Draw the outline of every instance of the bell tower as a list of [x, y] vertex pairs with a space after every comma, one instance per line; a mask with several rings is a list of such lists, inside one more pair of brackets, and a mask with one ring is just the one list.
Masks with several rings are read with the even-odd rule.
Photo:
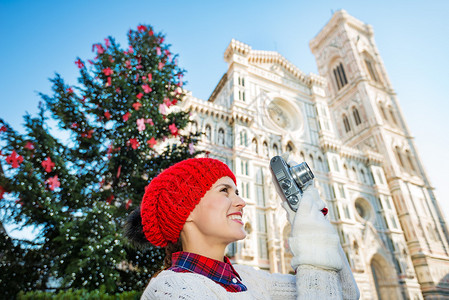
[[[449, 296], [449, 250], [448, 243], [449, 237], [446, 223], [418, 153], [412, 136], [400, 108], [399, 102], [389, 79], [375, 42], [372, 27], [352, 17], [346, 11], [342, 10], [335, 13], [327, 24], [310, 43], [310, 48], [316, 59], [320, 75], [327, 79], [328, 106], [335, 131], [335, 138], [340, 140], [344, 145], [367, 153], [372, 152], [380, 154], [383, 158], [381, 167], [387, 183], [385, 192], [381, 189], [382, 174], [371, 168], [371, 175], [374, 180], [373, 188], [382, 200], [383, 195], [392, 198], [400, 225], [400, 232], [386, 232], [392, 241], [393, 261], [399, 262], [403, 259], [411, 260], [415, 272], [408, 270], [397, 262], [395, 267], [402, 291], [402, 296], [406, 299], [411, 298], [414, 282], [418, 281], [422, 292], [426, 299], [435, 299]], [[401, 238], [406, 244], [405, 248], [395, 247], [396, 241], [400, 244]], [[383, 292], [378, 288], [377, 295], [381, 299]], [[377, 254], [373, 254], [369, 259], [374, 262]], [[372, 276], [376, 282], [376, 271]]]

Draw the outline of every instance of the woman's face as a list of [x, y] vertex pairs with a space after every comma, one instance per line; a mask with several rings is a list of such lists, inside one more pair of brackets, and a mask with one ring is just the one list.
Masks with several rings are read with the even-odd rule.
[[242, 219], [243, 208], [246, 204], [242, 198], [238, 194], [237, 188], [232, 179], [226, 176], [218, 180], [203, 197], [195, 208], [191, 213], [188, 219], [189, 225], [193, 225], [195, 234], [195, 240], [199, 242], [227, 244], [245, 238], [246, 234], [243, 224]]

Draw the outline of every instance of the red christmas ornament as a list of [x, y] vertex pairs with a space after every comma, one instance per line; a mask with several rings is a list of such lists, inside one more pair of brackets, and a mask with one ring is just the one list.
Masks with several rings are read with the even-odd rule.
[[91, 129], [92, 130], [88, 130], [88, 131], [81, 134], [81, 137], [84, 137], [89, 139], [92, 138], [92, 133], [95, 131]]
[[110, 195], [107, 199], [108, 200], [106, 200], [108, 204], [111, 204], [114, 198], [114, 195]]
[[[159, 103], [159, 110], [161, 114], [165, 116], [167, 113], [166, 107], [165, 105], [161, 103], [160, 105]], [[164, 119], [165, 121], [165, 118]]]
[[140, 146], [140, 145], [137, 139], [136, 138], [132, 138], [128, 140], [127, 145], [130, 146], [131, 146], [131, 148], [135, 150], [136, 149]]
[[111, 77], [107, 77], [107, 82], [106, 86], [111, 86], [112, 84], [112, 78]]
[[108, 49], [110, 46], [110, 40], [107, 38], [104, 39], [105, 43], [105, 45]]
[[145, 93], [150, 93], [152, 90], [153, 89], [146, 84], [144, 84], [143, 86], [142, 84], [142, 89], [143, 89]]
[[41, 164], [43, 168], [44, 168], [47, 173], [50, 173], [53, 169], [55, 167], [55, 163], [51, 161], [51, 158], [49, 157], [47, 157]]
[[170, 125], [169, 126], [169, 127], [171, 134], [175, 136], [175, 137], [179, 135], [178, 130], [178, 129], [174, 123]]
[[70, 87], [66, 89], [66, 92], [70, 94], [73, 94], [73, 89]]
[[137, 28], [139, 32], [142, 32], [147, 31], [147, 27], [143, 25], [139, 25]]
[[144, 130], [145, 130], [146, 126], [145, 125], [145, 119], [143, 118], [139, 119], [137, 119], [136, 122], [139, 133], [140, 132]]
[[6, 191], [1, 185], [0, 188], [0, 199], [3, 199], [3, 195], [7, 192]]
[[32, 142], [28, 141], [24, 147], [26, 149], [32, 151], [30, 150], [34, 150], [34, 144]]
[[148, 144], [150, 148], [153, 148], [157, 143], [156, 139], [153, 137], [151, 139], [147, 141], [147, 145]]
[[129, 198], [126, 204], [126, 209], [128, 210], [132, 202], [131, 198], [130, 200]]
[[120, 93], [121, 92], [120, 88], [116, 88], [115, 92], [116, 90], [116, 93]]
[[52, 191], [56, 188], [60, 187], [60, 183], [57, 175], [54, 176], [49, 178], [48, 178], [46, 182], [49, 186], [49, 189]]
[[136, 96], [139, 100], [143, 97], [143, 93], [138, 93]]
[[95, 46], [97, 50], [97, 54], [103, 54], [105, 50], [101, 44], [94, 44], [93, 46], [93, 50], [94, 52], [94, 48]]
[[169, 107], [176, 104], [177, 102], [176, 98], [175, 100], [174, 98], [172, 101], [168, 98], [164, 98], [164, 100], [163, 100], [165, 105], [168, 107]]
[[147, 76], [150, 83], [152, 80], [152, 75], [150, 72]]
[[126, 68], [131, 69], [132, 67], [131, 68], [131, 63], [128, 59], [126, 62], [125, 60], [125, 64]]
[[120, 165], [118, 168], [116, 176], [116, 178], [119, 178], [121, 171], [122, 166]]
[[78, 58], [79, 59], [75, 61], [75, 64], [79, 67], [77, 68], [82, 69], [84, 67], [84, 63]]
[[135, 110], [138, 111], [142, 105], [140, 102], [136, 102], [132, 105]]
[[111, 116], [110, 112], [108, 110], [106, 111], [105, 111], [104, 115], [108, 121], [109, 119], [110, 121]]
[[109, 76], [113, 74], [113, 70], [109, 67], [102, 70], [102, 72], [103, 72], [105, 76]]
[[122, 120], [126, 122], [127, 120], [128, 122], [128, 120], [131, 115], [131, 113], [130, 112], [126, 112], [128, 113], [124, 114], [122, 118], [124, 119]]
[[3, 125], [3, 126], [0, 127], [0, 132], [6, 132], [7, 131], [7, 127]]
[[6, 162], [12, 166], [14, 168], [18, 168], [21, 163], [23, 162], [23, 157], [17, 154], [15, 150], [14, 149], [10, 155], [6, 157]]
[[158, 65], [158, 69], [160, 70], [164, 67], [164, 63], [163, 62], [159, 62]]
[[114, 150], [113, 144], [110, 144], [108, 147], [108, 151], [107, 152], [108, 154], [112, 153], [115, 149]]

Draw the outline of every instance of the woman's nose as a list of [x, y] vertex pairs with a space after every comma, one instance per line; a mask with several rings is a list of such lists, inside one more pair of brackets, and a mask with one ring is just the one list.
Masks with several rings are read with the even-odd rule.
[[234, 201], [235, 201], [235, 205], [236, 207], [240, 207], [242, 208], [246, 206], [246, 203], [240, 196], [236, 195], [236, 197]]

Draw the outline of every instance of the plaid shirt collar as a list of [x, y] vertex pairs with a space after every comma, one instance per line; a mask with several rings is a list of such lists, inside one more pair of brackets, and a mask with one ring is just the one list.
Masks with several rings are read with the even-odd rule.
[[219, 261], [196, 254], [182, 251], [180, 252], [176, 252], [172, 254], [172, 266], [168, 269], [177, 272], [190, 272], [200, 274], [205, 276], [226, 288], [227, 291], [234, 292], [239, 292], [247, 290], [246, 286], [242, 283], [239, 275], [235, 270], [227, 257], [224, 257], [224, 261]]

